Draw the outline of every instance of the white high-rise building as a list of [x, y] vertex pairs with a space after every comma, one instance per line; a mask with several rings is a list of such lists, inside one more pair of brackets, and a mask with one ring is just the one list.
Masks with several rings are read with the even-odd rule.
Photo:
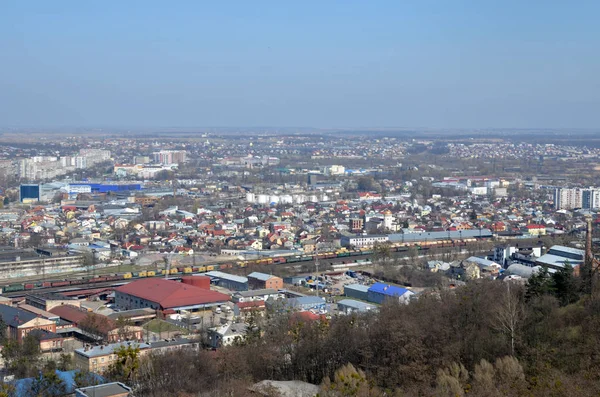
[[590, 209], [596, 209], [600, 208], [600, 189], [596, 188], [589, 188], [585, 189], [579, 188], [556, 188], [554, 194], [554, 203], [555, 209], [567, 209], [569, 210], [577, 208]]

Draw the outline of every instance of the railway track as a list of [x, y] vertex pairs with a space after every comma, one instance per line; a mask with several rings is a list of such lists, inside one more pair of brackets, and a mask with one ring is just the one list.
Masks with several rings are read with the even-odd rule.
[[[120, 286], [141, 278], [122, 279], [98, 282], [50, 287], [20, 291], [8, 292], [3, 293], [2, 296], [10, 298], [19, 298], [31, 294], [38, 294], [70, 292], [107, 288]], [[359, 259], [372, 262], [374, 256], [370, 255], [364, 255], [360, 256], [353, 256], [324, 259], [320, 259], [321, 266], [356, 262]], [[287, 270], [294, 270], [303, 265], [310, 267], [312, 262], [308, 261], [297, 262], [277, 264], [270, 265]], [[420, 255], [416, 258], [411, 258], [407, 251], [400, 251], [398, 252], [390, 252], [390, 256], [406, 260], [411, 259], [422, 259], [427, 255]], [[248, 274], [254, 270], [252, 266], [242, 268], [231, 268], [231, 273], [240, 275]], [[190, 274], [175, 274], [168, 276], [169, 279], [178, 280], [184, 275], [192, 275]], [[438, 257], [441, 253], [435, 253], [436, 249], [432, 249], [432, 257]], [[464, 247], [456, 252], [460, 254], [466, 254]], [[164, 275], [156, 275], [155, 278], [164, 278]], [[205, 272], [197, 272], [191, 274], [202, 274]], [[77, 281], [77, 278], [72, 279]], [[262, 265], [255, 265], [258, 267]], [[67, 278], [62, 280], [69, 280]]]

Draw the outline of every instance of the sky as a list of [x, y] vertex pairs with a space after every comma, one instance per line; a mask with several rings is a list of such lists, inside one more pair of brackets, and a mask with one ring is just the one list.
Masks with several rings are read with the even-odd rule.
[[46, 1], [6, 1], [0, 2], [0, 126], [9, 127], [245, 127], [262, 126], [336, 128], [399, 127], [418, 128], [599, 128], [600, 121], [600, 1], [509, 0], [497, 1], [478, 0], [272, 1]]

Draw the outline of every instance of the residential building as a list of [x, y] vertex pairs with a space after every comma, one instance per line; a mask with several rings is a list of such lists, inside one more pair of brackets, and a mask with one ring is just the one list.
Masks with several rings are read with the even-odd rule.
[[245, 339], [247, 331], [247, 325], [244, 323], [228, 323], [223, 325], [209, 329], [209, 335], [210, 345], [214, 348], [222, 347], [231, 345], [237, 341], [242, 341]]
[[546, 235], [546, 227], [545, 225], [535, 224], [530, 224], [526, 226], [526, 228], [528, 232], [531, 236], [541, 236]]
[[356, 236], [342, 236], [340, 242], [342, 246], [347, 247], [367, 247], [372, 246], [379, 243], [384, 243], [389, 241], [388, 235], [358, 235]]
[[182, 338], [175, 338], [171, 339], [167, 339], [149, 343], [151, 350], [152, 354], [160, 353], [164, 353], [176, 351], [183, 349], [188, 349], [197, 351], [201, 349], [201, 345], [200, 341], [192, 339]]
[[186, 160], [186, 151], [180, 150], [163, 150], [152, 154], [155, 163], [160, 164], [168, 165], [169, 164], [175, 164], [184, 163]]
[[94, 346], [91, 347], [86, 344], [83, 348], [75, 349], [74, 352], [74, 364], [77, 369], [97, 373], [104, 373], [118, 358], [117, 353], [119, 349], [126, 348], [130, 346], [139, 349], [139, 355], [140, 357], [150, 352], [150, 345], [145, 343], [126, 342], [122, 343], [114, 343], [106, 345]]
[[52, 333], [56, 333], [56, 322], [36, 316], [37, 315], [27, 311], [3, 304], [0, 304], [0, 315], [7, 328], [6, 333], [7, 337], [14, 339], [20, 342], [31, 332], [34, 330], [41, 330], [45, 332]]

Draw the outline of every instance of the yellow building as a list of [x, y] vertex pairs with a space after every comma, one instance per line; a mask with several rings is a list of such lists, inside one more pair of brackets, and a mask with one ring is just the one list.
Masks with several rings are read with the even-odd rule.
[[102, 373], [108, 370], [109, 366], [115, 362], [118, 357], [116, 352], [119, 348], [124, 347], [131, 346], [139, 348], [139, 356], [142, 356], [146, 354], [150, 351], [150, 345], [145, 343], [127, 342], [116, 343], [105, 345], [81, 348], [74, 351], [74, 362], [76, 369], [85, 370], [97, 373]]

